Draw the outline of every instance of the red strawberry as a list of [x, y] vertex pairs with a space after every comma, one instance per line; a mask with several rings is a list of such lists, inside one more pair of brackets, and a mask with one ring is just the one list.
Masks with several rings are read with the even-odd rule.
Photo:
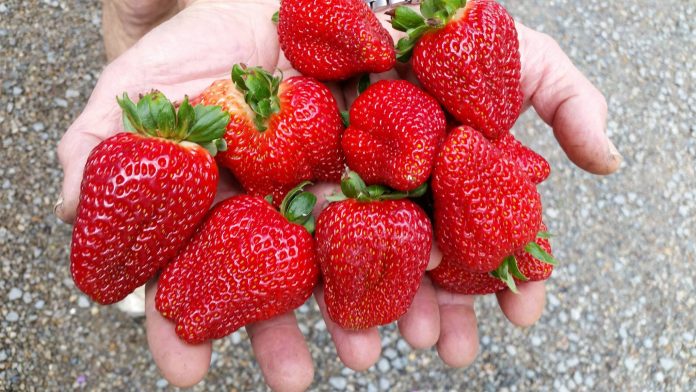
[[174, 257], [189, 238], [213, 202], [219, 173], [212, 157], [217, 147], [224, 147], [224, 143], [220, 138], [230, 117], [217, 107], [191, 106], [186, 98], [176, 113], [174, 106], [160, 93], [154, 92], [141, 98], [136, 106], [125, 93], [119, 103], [124, 111], [124, 124], [133, 131], [120, 133], [100, 143], [90, 154], [84, 172], [79, 203], [73, 232], [71, 254], [71, 270], [76, 286], [100, 304], [109, 304], [119, 301], [151, 278]]
[[547, 179], [550, 173], [550, 167], [546, 159], [531, 149], [520, 142], [510, 133], [506, 133], [501, 137], [493, 141], [493, 145], [502, 151], [509, 160], [516, 162], [519, 167], [526, 173], [528, 177], [534, 184], [538, 184]]
[[408, 32], [408, 36], [400, 41], [397, 46], [400, 60], [405, 61], [412, 55], [412, 67], [421, 84], [434, 96], [462, 123], [478, 130], [491, 139], [498, 138], [510, 129], [518, 117], [521, 109], [522, 97], [520, 82], [521, 66], [517, 34], [513, 20], [504, 8], [494, 0], [424, 0], [420, 7], [421, 14], [407, 7], [399, 7], [392, 12], [392, 25], [398, 30]]
[[446, 124], [444, 113], [435, 99], [431, 97], [411, 83], [401, 80], [382, 80], [370, 86], [359, 96], [350, 109], [350, 125], [343, 135], [342, 144], [348, 166], [355, 171], [369, 184], [384, 184], [399, 191], [407, 191], [415, 189], [426, 181], [430, 175], [437, 150], [445, 135]]
[[303, 77], [293, 77], [284, 81], [280, 78], [274, 77], [259, 67], [248, 68], [235, 64], [232, 74], [232, 80], [218, 80], [203, 92], [200, 98], [202, 103], [219, 105], [231, 115], [225, 138], [229, 149], [218, 155], [218, 162], [231, 170], [248, 194], [264, 197], [272, 193], [276, 206], [287, 192], [302, 181], [327, 181], [338, 182], [344, 169], [344, 160], [340, 145], [340, 137], [344, 128], [337, 104], [328, 88], [313, 78]]
[[368, 6], [361, 0], [340, 0], [326, 1], [304, 0], [282, 0], [278, 16], [278, 32], [281, 48], [293, 67], [304, 75], [323, 80], [342, 80], [361, 73], [375, 73], [384, 72], [392, 68], [396, 61], [393, 41], [390, 35], [380, 23]]
[[493, 273], [472, 272], [463, 268], [457, 263], [445, 257], [439, 266], [429, 273], [434, 282], [445, 290], [461, 294], [472, 295], [481, 295], [493, 293], [509, 288], [516, 291], [515, 283], [527, 281], [541, 281], [549, 278], [553, 270], [555, 263], [548, 238], [545, 234], [546, 228], [542, 223], [541, 230], [534, 242], [537, 246], [529, 244], [524, 250], [517, 251], [512, 257], [508, 256], [504, 261], [505, 267]]
[[161, 314], [175, 322], [177, 334], [188, 343], [194, 344], [223, 337], [252, 322], [268, 319], [296, 308], [307, 300], [317, 282], [319, 273], [313, 239], [309, 231], [302, 224], [312, 226], [311, 211], [317, 197], [299, 189], [289, 193], [279, 212], [269, 203], [262, 198], [245, 195], [233, 197], [220, 203], [213, 209], [187, 246], [163, 272], [159, 280], [155, 306]]
[[540, 198], [535, 186], [514, 162], [510, 161], [480, 133], [466, 125], [454, 129], [448, 136], [436, 161], [432, 183], [434, 199], [436, 236], [444, 257], [471, 271], [488, 272], [495, 270], [505, 257], [518, 251], [534, 239], [540, 225], [542, 208]]
[[[343, 192], [349, 199], [330, 204], [319, 216], [316, 229], [317, 252], [325, 284], [325, 300], [330, 318], [344, 329], [362, 329], [389, 323], [396, 320], [407, 311], [419, 286], [429, 260], [432, 238], [432, 230], [427, 215], [414, 203], [405, 199], [389, 200], [407, 194], [385, 194], [385, 188], [378, 186], [367, 187], [353, 171], [342, 183]], [[416, 193], [422, 193], [424, 186]]]
[[430, 271], [429, 274], [433, 282], [440, 287], [450, 292], [467, 295], [482, 295], [495, 293], [506, 289], [507, 285], [501, 280], [490, 275], [490, 273], [482, 272], [472, 272], [461, 267], [457, 262], [444, 257], [438, 267]]

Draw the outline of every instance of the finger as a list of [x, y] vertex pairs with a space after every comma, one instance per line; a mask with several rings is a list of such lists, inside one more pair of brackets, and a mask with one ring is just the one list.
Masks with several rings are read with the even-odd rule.
[[436, 242], [437, 241], [433, 241], [431, 247], [430, 258], [429, 263], [425, 270], [429, 271], [435, 269], [441, 263], [443, 256]]
[[331, 320], [326, 309], [323, 286], [315, 288], [315, 297], [319, 306], [329, 332], [336, 347], [338, 355], [342, 362], [348, 367], [356, 371], [364, 371], [376, 363], [379, 358], [381, 351], [381, 342], [377, 327], [370, 328], [365, 330], [353, 331], [343, 329]]
[[313, 210], [313, 214], [316, 218], [330, 203], [327, 199], [328, 196], [339, 194], [341, 191], [340, 184], [330, 183], [325, 182], [323, 183], [318, 183], [311, 186], [306, 189], [309, 192], [313, 193], [317, 198], [315, 206]]
[[212, 351], [212, 346], [210, 342], [194, 345], [187, 344], [175, 334], [175, 324], [161, 316], [155, 307], [155, 296], [158, 285], [151, 281], [146, 287], [145, 313], [148, 344], [154, 360], [164, 378], [177, 387], [190, 387], [201, 381], [205, 376], [209, 368]]
[[250, 324], [246, 328], [256, 357], [267, 384], [273, 391], [305, 391], [312, 382], [314, 375], [313, 362], [309, 351], [302, 334], [298, 327], [294, 313], [291, 311], [268, 320]]
[[407, 313], [399, 319], [398, 326], [401, 334], [408, 343], [413, 347], [417, 349], [425, 349], [431, 347], [436, 344], [439, 338], [440, 328], [440, 317], [436, 293], [432, 283], [428, 277], [424, 276], [423, 280], [419, 288]]
[[526, 103], [532, 105], [543, 120], [553, 128], [554, 134], [570, 160], [583, 169], [596, 174], [610, 174], [619, 168], [622, 158], [616, 148], [605, 134], [607, 113], [607, 104], [603, 95], [573, 64], [557, 43], [548, 36], [518, 24], [517, 26], [520, 42], [520, 50], [522, 61], [522, 73], [521, 84]]
[[59, 202], [55, 205], [54, 212], [57, 217], [63, 221], [70, 224], [74, 221], [79, 200], [80, 188], [84, 168], [89, 155], [92, 150], [101, 140], [99, 137], [89, 133], [67, 132], [61, 140], [58, 147], [58, 155], [64, 174]]
[[514, 324], [518, 326], [524, 327], [533, 325], [541, 316], [545, 305], [545, 282], [542, 281], [538, 282], [530, 282], [518, 284], [517, 286], [519, 293], [516, 294], [508, 290], [503, 291], [496, 294], [501, 309], [507, 318]]
[[449, 367], [465, 367], [470, 365], [476, 358], [479, 346], [478, 337], [477, 321], [474, 309], [474, 297], [451, 293], [437, 288], [436, 293], [439, 305], [440, 321], [440, 335], [437, 345], [438, 354]]

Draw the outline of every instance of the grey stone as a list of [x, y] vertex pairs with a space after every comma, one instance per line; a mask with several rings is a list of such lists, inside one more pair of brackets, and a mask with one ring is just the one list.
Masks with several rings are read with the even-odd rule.
[[12, 288], [9, 293], [8, 295], [8, 299], [11, 301], [21, 298], [23, 294], [22, 290], [21, 290], [17, 288]]
[[343, 390], [345, 389], [347, 385], [347, 381], [345, 377], [336, 376], [334, 377], [330, 377], [329, 379], [329, 383], [332, 387], [337, 389], [339, 390]]
[[378, 361], [377, 366], [378, 370], [383, 373], [385, 373], [389, 371], [391, 367], [389, 362], [387, 359], [383, 358], [382, 358]]
[[11, 311], [6, 315], [5, 320], [9, 322], [15, 322], [19, 320], [19, 315], [15, 311]]
[[86, 296], [81, 295], [78, 299], [78, 306], [81, 308], [86, 308], [90, 306], [90, 302], [87, 298]]

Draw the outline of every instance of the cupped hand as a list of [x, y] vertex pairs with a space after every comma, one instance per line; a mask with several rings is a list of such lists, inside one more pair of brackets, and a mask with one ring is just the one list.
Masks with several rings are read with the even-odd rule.
[[[557, 43], [550, 37], [517, 23], [521, 60], [521, 85], [524, 96], [523, 109], [533, 107], [539, 116], [551, 127], [558, 142], [571, 161], [588, 172], [604, 175], [616, 172], [623, 159], [605, 133], [607, 106], [604, 96], [573, 64]], [[473, 296], [450, 293], [433, 285], [426, 275], [409, 311], [398, 321], [399, 332], [413, 348], [428, 348], [435, 345], [442, 360], [448, 365], [454, 367], [468, 366], [476, 359], [479, 341]], [[529, 282], [518, 285], [518, 295], [508, 291], [497, 293], [497, 299], [501, 310], [512, 323], [518, 326], [531, 326], [541, 317], [545, 304], [545, 282]], [[358, 332], [346, 332], [337, 327], [325, 316], [340, 355], [346, 365], [355, 369], [365, 369], [378, 360], [380, 349], [380, 340], [376, 328]], [[408, 66], [402, 66], [384, 74], [372, 75], [372, 79], [406, 79], [418, 83]], [[377, 11], [378, 17], [390, 32], [396, 43], [404, 34], [392, 29], [384, 10]], [[440, 251], [434, 246], [428, 270], [435, 268], [442, 258]], [[345, 90], [345, 100], [348, 105], [356, 98], [355, 88]], [[321, 289], [315, 294], [319, 303], [324, 304]]]
[[[64, 170], [62, 201], [56, 208], [57, 215], [66, 222], [72, 222], [77, 207], [82, 172], [89, 153], [99, 142], [121, 130], [120, 110], [114, 98], [126, 91], [132, 96], [154, 89], [160, 90], [173, 100], [181, 100], [186, 95], [195, 96], [216, 79], [227, 78], [233, 63], [243, 63], [262, 66], [268, 70], [281, 69], [288, 77], [294, 72], [282, 55], [278, 45], [276, 30], [269, 20], [278, 7], [275, 1], [228, 2], [199, 0], [194, 1], [170, 20], [155, 28], [104, 70], [84, 111], [69, 128], [59, 146], [59, 157]], [[549, 37], [518, 24], [522, 60], [522, 83], [526, 107], [531, 105], [553, 129], [557, 139], [572, 161], [592, 173], [609, 174], [618, 168], [622, 158], [604, 134], [606, 118], [606, 104], [602, 95], [573, 65], [557, 44]], [[474, 297], [448, 293], [434, 287], [426, 276], [409, 311], [398, 322], [400, 331], [408, 343], [417, 349], [436, 346], [444, 362], [451, 366], [464, 366], [472, 362], [478, 350], [477, 328], [473, 305]], [[303, 390], [310, 384], [313, 378], [312, 360], [293, 313], [289, 312], [269, 320], [255, 323], [246, 327], [257, 360], [269, 386], [276, 390]], [[147, 337], [153, 357], [165, 378], [178, 387], [194, 385], [204, 377], [210, 364], [211, 344], [189, 345], [176, 337], [173, 324], [161, 316], [154, 308], [155, 282], [151, 282], [146, 289]], [[356, 370], [367, 369], [378, 360], [381, 348], [377, 328], [357, 332], [344, 330], [331, 322], [326, 313], [320, 287], [315, 294], [340, 357], [347, 366]], [[545, 290], [543, 283], [527, 283], [519, 286], [520, 294], [500, 293], [498, 299], [502, 310], [515, 325], [532, 325], [540, 316], [544, 306]], [[218, 191], [218, 200], [238, 192], [230, 176], [223, 171]], [[337, 85], [330, 85], [343, 109], [354, 98], [349, 91], [342, 93]], [[441, 254], [434, 248], [429, 269], [438, 265]], [[313, 189], [320, 196], [333, 192], [326, 185]], [[394, 73], [379, 77], [397, 77]]]
[[[154, 89], [160, 90], [173, 101], [181, 101], [185, 95], [195, 97], [215, 80], [229, 77], [233, 64], [242, 63], [261, 66], [269, 70], [279, 69], [287, 76], [294, 74], [291, 67], [281, 56], [276, 29], [270, 20], [279, 5], [273, 0], [240, 1], [236, 2], [208, 0], [190, 1], [186, 7], [170, 19], [152, 30], [104, 69], [84, 110], [69, 128], [58, 146], [59, 158], [64, 170], [64, 176], [61, 199], [55, 211], [59, 218], [69, 223], [75, 219], [83, 170], [90, 151], [100, 142], [122, 130], [121, 111], [116, 102], [116, 97], [126, 92], [133, 97]], [[289, 312], [276, 318], [247, 326], [253, 349], [266, 380], [273, 390], [304, 390], [313, 380], [313, 366], [310, 354], [293, 314]], [[210, 342], [198, 345], [188, 345], [177, 337], [173, 324], [161, 316], [154, 307], [155, 281], [146, 287], [146, 322], [148, 343], [154, 359], [164, 377], [173, 385], [185, 387], [198, 383], [208, 371], [212, 350]], [[237, 191], [230, 176], [222, 170], [217, 200], [233, 195]]]

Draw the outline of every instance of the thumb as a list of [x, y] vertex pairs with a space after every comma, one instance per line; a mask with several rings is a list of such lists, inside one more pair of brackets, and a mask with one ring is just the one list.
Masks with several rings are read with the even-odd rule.
[[74, 221], [78, 204], [83, 171], [90, 153], [94, 147], [98, 145], [102, 139], [94, 134], [82, 132], [75, 130], [69, 130], [63, 137], [58, 146], [58, 155], [64, 174], [61, 192], [59, 199], [54, 208], [54, 212], [57, 217], [63, 221], [70, 224]]

